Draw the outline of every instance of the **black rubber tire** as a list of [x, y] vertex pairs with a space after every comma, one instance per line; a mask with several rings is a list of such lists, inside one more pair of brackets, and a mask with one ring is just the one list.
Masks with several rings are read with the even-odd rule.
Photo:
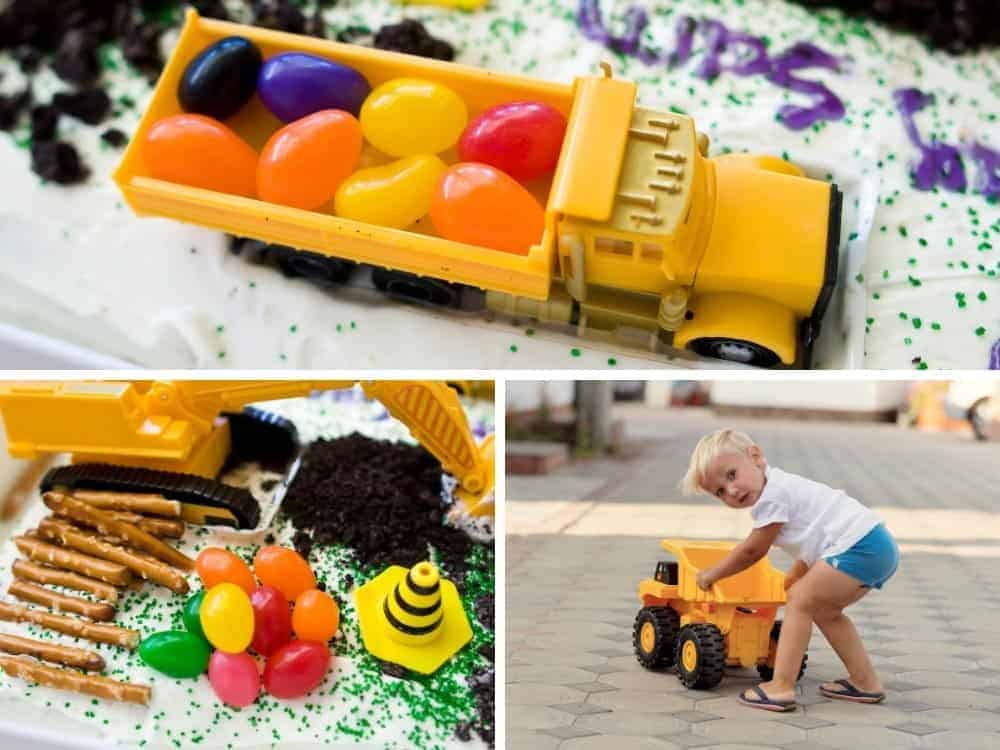
[[[645, 669], [660, 670], [673, 666], [679, 625], [679, 614], [670, 607], [644, 607], [636, 616], [633, 632], [633, 644], [637, 660]], [[641, 631], [648, 622], [651, 626], [655, 635], [653, 647], [647, 651], [641, 644]]]
[[[753, 342], [740, 339], [732, 339], [717, 337], [708, 337], [691, 340], [688, 344], [688, 348], [702, 356], [753, 365], [759, 367], [773, 367], [780, 363], [780, 359], [774, 351]], [[727, 347], [731, 349], [740, 349], [747, 355], [742, 358], [736, 357], [726, 351]]]
[[[678, 637], [675, 658], [676, 666], [679, 678], [684, 685], [690, 689], [705, 690], [713, 688], [721, 682], [725, 667], [725, 638], [717, 626], [706, 623], [695, 623], [682, 628]], [[693, 669], [686, 669], [682, 657], [685, 644], [690, 641], [694, 643], [696, 654], [696, 662]]]
[[[757, 671], [762, 680], [769, 681], [773, 678], [774, 671], [772, 666], [764, 664], [757, 666]], [[770, 635], [770, 640], [776, 645], [780, 637], [782, 621], [776, 620], [773, 625]], [[803, 658], [797, 678], [797, 681], [801, 680], [807, 670], [808, 654], [806, 653]]]
[[985, 411], [990, 399], [985, 397], [978, 400], [970, 406], [967, 414], [967, 418], [973, 431], [974, 436], [977, 441], [984, 441], [988, 439], [989, 435], [988, 424], [981, 410]]
[[457, 308], [461, 306], [461, 285], [399, 271], [393, 271], [377, 267], [372, 274], [372, 281], [376, 288], [388, 296], [401, 301], [441, 307]]

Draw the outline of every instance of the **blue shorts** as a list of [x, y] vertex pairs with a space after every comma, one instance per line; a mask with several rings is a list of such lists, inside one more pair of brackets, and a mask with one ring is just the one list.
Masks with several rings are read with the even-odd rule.
[[896, 571], [899, 561], [899, 552], [897, 544], [884, 525], [880, 523], [865, 536], [846, 551], [823, 559], [833, 567], [859, 580], [866, 587], [880, 589]]

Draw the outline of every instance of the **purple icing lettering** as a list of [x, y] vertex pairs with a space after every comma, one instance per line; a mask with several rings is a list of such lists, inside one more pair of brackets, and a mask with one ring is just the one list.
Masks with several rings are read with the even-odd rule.
[[784, 123], [792, 130], [802, 130], [820, 120], [839, 120], [845, 116], [845, 108], [840, 99], [822, 83], [803, 79], [793, 75], [793, 71], [814, 68], [820, 68], [835, 71], [839, 70], [840, 59], [809, 43], [799, 42], [772, 59], [772, 67], [768, 79], [782, 87], [795, 92], [808, 95], [813, 101], [813, 106], [807, 107], [786, 104], [780, 108], [778, 113]]
[[677, 44], [674, 51], [669, 56], [669, 63], [671, 67], [684, 64], [690, 59], [692, 51], [693, 43], [697, 22], [692, 18], [688, 16], [682, 16], [678, 21], [676, 25], [677, 39]]
[[992, 200], [1000, 199], [1000, 153], [984, 145], [974, 142], [968, 152], [977, 165], [976, 190]]
[[917, 128], [914, 115], [928, 105], [934, 102], [933, 95], [925, 94], [914, 87], [893, 91], [893, 99], [903, 120], [905, 130], [911, 143], [918, 148], [921, 154], [920, 160], [910, 171], [917, 189], [930, 190], [940, 183], [948, 190], [962, 193], [966, 188], [966, 177], [962, 161], [958, 149], [948, 144], [932, 140], [930, 144], [924, 142]]
[[1000, 370], [1000, 338], [992, 346], [990, 352], [988, 364], [988, 369], [993, 370]]

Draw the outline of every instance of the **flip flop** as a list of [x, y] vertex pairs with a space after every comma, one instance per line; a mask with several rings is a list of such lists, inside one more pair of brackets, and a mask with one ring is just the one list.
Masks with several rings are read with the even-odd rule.
[[755, 708], [775, 712], [785, 712], [794, 711], [797, 705], [795, 701], [780, 701], [769, 698], [758, 684], [751, 689], [759, 696], [759, 700], [755, 700], [747, 699], [742, 692], [738, 697], [739, 701], [745, 705]]
[[851, 701], [851, 702], [873, 704], [883, 702], [886, 698], [885, 692], [868, 692], [862, 691], [857, 688], [847, 679], [840, 679], [833, 681], [845, 688], [843, 691], [837, 691], [826, 689], [821, 685], [819, 688], [820, 693], [826, 697], [833, 699]]

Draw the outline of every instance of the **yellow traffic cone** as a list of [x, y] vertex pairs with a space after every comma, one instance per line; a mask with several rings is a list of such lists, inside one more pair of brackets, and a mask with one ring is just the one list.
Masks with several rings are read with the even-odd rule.
[[391, 566], [370, 582], [356, 590], [355, 599], [361, 633], [365, 647], [374, 657], [395, 663], [422, 674], [432, 674], [472, 638], [472, 630], [453, 582], [441, 578], [436, 566], [425, 560], [409, 570], [400, 566]]

